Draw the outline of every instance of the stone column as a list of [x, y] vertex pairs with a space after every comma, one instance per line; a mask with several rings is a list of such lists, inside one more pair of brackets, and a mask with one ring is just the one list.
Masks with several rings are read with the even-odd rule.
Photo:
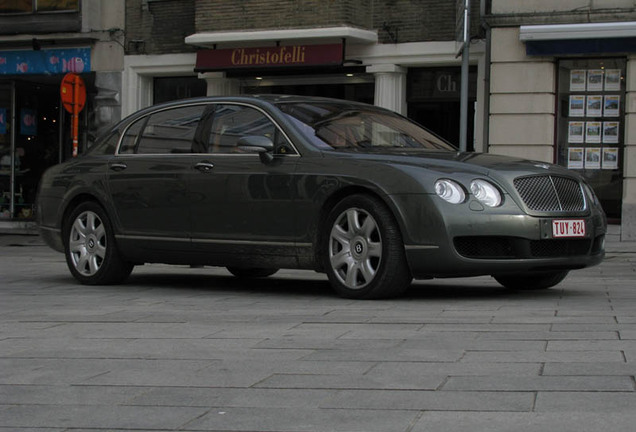
[[554, 59], [550, 57], [527, 57], [525, 46], [519, 39], [519, 27], [514, 28], [492, 28], [490, 92], [489, 151], [492, 153], [548, 162], [554, 162], [556, 85], [556, 73]]
[[621, 224], [621, 241], [636, 241], [636, 56], [629, 56], [627, 64], [626, 78], [625, 129], [623, 163], [623, 190]]
[[206, 73], [201, 73], [198, 75], [200, 79], [206, 80], [207, 84], [207, 96], [227, 96], [240, 94], [240, 86], [238, 80], [227, 78], [225, 72], [208, 72]]
[[374, 101], [375, 105], [386, 108], [406, 116], [407, 112], [406, 93], [406, 77], [407, 69], [393, 64], [380, 64], [367, 67], [367, 72], [375, 75], [375, 96]]

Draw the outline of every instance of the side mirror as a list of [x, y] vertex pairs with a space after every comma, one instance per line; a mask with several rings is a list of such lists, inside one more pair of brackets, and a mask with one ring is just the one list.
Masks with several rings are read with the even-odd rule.
[[262, 162], [265, 163], [270, 163], [274, 158], [272, 153], [274, 149], [274, 144], [270, 138], [263, 136], [244, 136], [239, 139], [237, 143], [237, 148], [242, 151], [249, 153], [258, 153]]

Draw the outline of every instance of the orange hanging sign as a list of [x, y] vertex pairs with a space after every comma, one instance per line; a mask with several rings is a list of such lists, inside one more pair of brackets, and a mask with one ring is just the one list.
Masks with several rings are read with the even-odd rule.
[[86, 88], [83, 80], [79, 75], [72, 73], [68, 73], [63, 77], [60, 89], [61, 100], [64, 107], [68, 112], [72, 114], [72, 124], [73, 152], [73, 158], [78, 155], [79, 114], [85, 106], [86, 98]]

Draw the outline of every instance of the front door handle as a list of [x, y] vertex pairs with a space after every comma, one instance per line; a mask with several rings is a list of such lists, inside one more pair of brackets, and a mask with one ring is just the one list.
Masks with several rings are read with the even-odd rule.
[[193, 167], [196, 169], [202, 172], [207, 172], [211, 171], [214, 167], [214, 164], [210, 162], [204, 161], [198, 163]]
[[125, 163], [121, 162], [114, 162], [109, 164], [109, 169], [113, 170], [114, 171], [122, 171], [126, 169], [127, 169], [127, 165]]

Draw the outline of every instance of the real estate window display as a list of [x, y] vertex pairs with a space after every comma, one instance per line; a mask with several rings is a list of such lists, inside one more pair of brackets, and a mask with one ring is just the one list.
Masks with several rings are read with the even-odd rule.
[[600, 58], [596, 59], [565, 59], [559, 61], [556, 163], [582, 174], [594, 189], [610, 220], [619, 221], [621, 216], [621, 207], [623, 183], [623, 163], [626, 59], [622, 58]]

